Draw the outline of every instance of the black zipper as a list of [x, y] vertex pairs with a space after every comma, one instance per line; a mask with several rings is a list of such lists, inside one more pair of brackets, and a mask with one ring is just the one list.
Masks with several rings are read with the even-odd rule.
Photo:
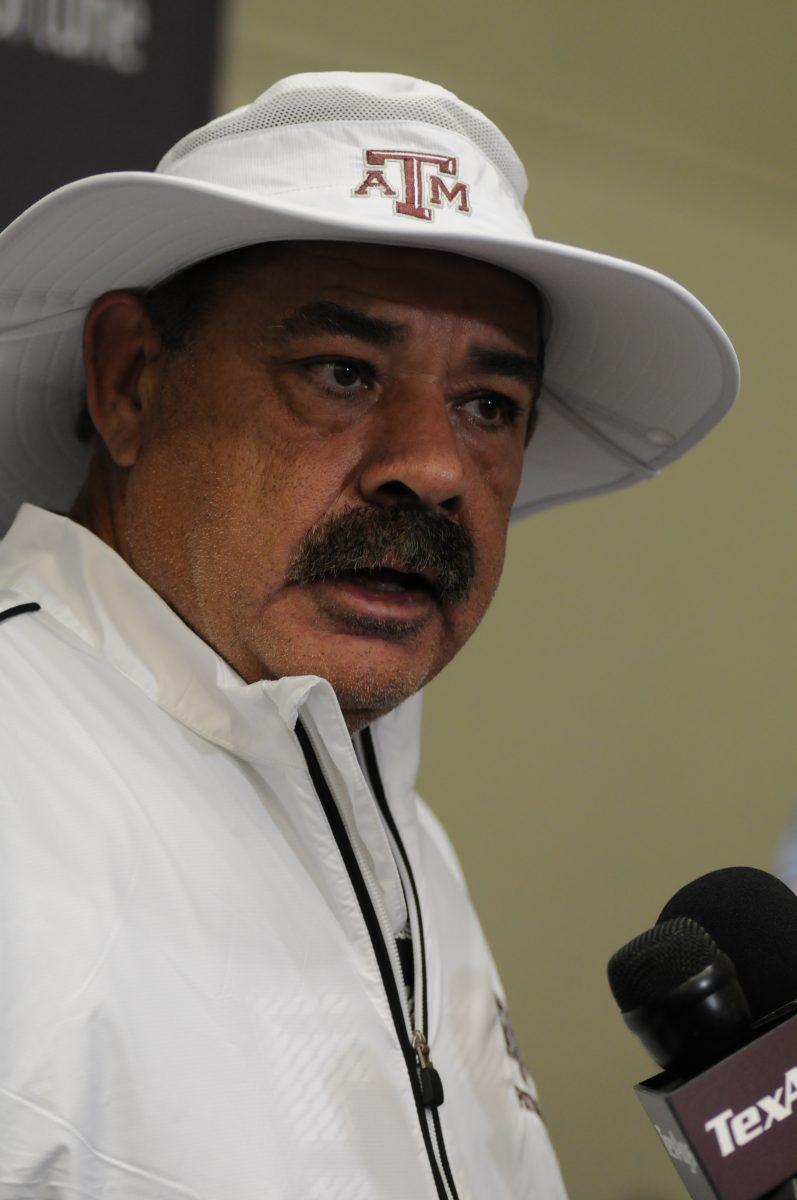
[[420, 1019], [417, 1024], [423, 1039], [423, 1050], [416, 1047], [421, 1068], [422, 1084], [426, 1082], [425, 1094], [436, 1097], [431, 1106], [431, 1114], [443, 1169], [453, 1200], [459, 1200], [444, 1141], [438, 1106], [443, 1102], [444, 1090], [439, 1076], [430, 1063], [424, 1072], [423, 1054], [428, 1057], [428, 996], [426, 955], [422, 913], [418, 891], [409, 857], [390, 808], [381, 778], [370, 728], [366, 728], [359, 734], [370, 784], [380, 810], [401, 857], [410, 884], [415, 910], [419, 944], [421, 972], [420, 1005]]
[[0, 613], [0, 622], [18, 615], [30, 612], [34, 612], [40, 610], [40, 605], [36, 602], [27, 602], [12, 607]]
[[[313, 783], [349, 877], [368, 931], [386, 994], [397, 1037], [403, 1054], [416, 1106], [420, 1126], [439, 1200], [459, 1200], [452, 1186], [453, 1197], [449, 1197], [437, 1162], [425, 1113], [425, 1106], [415, 1050], [407, 1034], [402, 1001], [385, 941], [373, 903], [340, 813], [304, 724], [299, 717], [295, 731]], [[439, 1146], [443, 1146], [438, 1122], [434, 1121]], [[441, 1149], [445, 1173], [448, 1180], [447, 1159]], [[437, 1109], [432, 1109], [434, 1119]]]

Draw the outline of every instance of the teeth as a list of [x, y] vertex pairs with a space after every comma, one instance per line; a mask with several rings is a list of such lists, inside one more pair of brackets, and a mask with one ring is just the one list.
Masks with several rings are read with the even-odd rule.
[[385, 578], [386, 572], [352, 572], [350, 578], [356, 583], [369, 589], [393, 593], [399, 593], [407, 591], [403, 581], [397, 578]]
[[347, 579], [360, 586], [387, 594], [405, 594], [410, 591], [425, 590], [421, 577], [400, 572], [391, 568], [378, 568], [373, 570], [352, 571], [343, 573], [340, 578]]
[[371, 571], [361, 571], [348, 573], [348, 577], [355, 583], [368, 589], [390, 594], [405, 594], [418, 583], [409, 576], [405, 576], [394, 570], [385, 568]]
[[362, 581], [370, 588], [378, 591], [395, 593], [407, 591], [405, 587], [401, 585], [377, 579], [366, 579]]

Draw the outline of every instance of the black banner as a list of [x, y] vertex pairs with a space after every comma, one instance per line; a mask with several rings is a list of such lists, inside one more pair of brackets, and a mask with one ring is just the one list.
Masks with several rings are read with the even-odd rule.
[[212, 116], [221, 0], [0, 0], [0, 100], [3, 168], [0, 189], [0, 228], [51, 189], [83, 176], [106, 171], [150, 169], [178, 138]]

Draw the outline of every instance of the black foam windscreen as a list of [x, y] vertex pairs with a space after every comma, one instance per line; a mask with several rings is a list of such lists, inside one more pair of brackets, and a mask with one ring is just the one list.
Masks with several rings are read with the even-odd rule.
[[730, 867], [707, 873], [680, 889], [664, 907], [657, 921], [666, 923], [677, 917], [689, 917], [705, 929], [734, 964], [738, 978], [749, 1003], [753, 1019], [763, 1017], [797, 998], [797, 897], [784, 883], [765, 871], [749, 867]]
[[626, 1013], [657, 1001], [716, 961], [719, 951], [709, 934], [695, 921], [688, 918], [677, 918], [665, 923], [658, 924], [632, 940], [614, 954], [608, 964], [609, 983], [615, 999], [622, 1012]]

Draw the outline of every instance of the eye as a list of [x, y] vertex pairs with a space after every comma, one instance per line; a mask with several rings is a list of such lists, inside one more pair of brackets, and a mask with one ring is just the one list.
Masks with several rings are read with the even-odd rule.
[[367, 390], [373, 383], [370, 371], [366, 364], [354, 360], [342, 359], [325, 359], [308, 362], [306, 366], [325, 391], [335, 395], [340, 395]]
[[522, 411], [521, 406], [513, 399], [500, 393], [486, 392], [467, 400], [463, 407], [473, 415], [479, 424], [486, 427], [510, 427], [515, 425]]

